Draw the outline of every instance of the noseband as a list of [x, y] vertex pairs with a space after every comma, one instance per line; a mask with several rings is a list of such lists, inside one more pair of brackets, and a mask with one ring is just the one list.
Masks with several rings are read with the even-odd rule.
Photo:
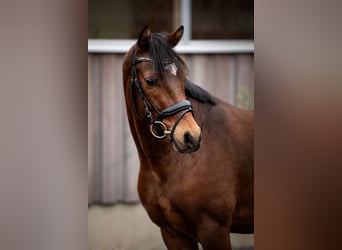
[[[150, 131], [154, 137], [160, 139], [165, 138], [169, 133], [170, 137], [170, 141], [173, 141], [173, 135], [177, 125], [187, 112], [191, 112], [193, 114], [192, 106], [189, 100], [185, 100], [181, 101], [174, 104], [168, 107], [161, 111], [158, 109], [146, 95], [143, 90], [140, 83], [137, 72], [136, 65], [142, 62], [146, 62], [153, 63], [152, 59], [144, 57], [136, 58], [136, 52], [134, 48], [133, 51], [131, 61], [132, 70], [131, 87], [131, 97], [134, 108], [135, 115], [139, 120], [143, 120], [138, 114], [136, 102], [134, 94], [134, 88], [136, 88], [139, 95], [143, 103], [146, 117], [149, 119], [150, 125]], [[168, 130], [166, 126], [162, 121], [165, 117], [172, 116], [180, 112], [171, 130]], [[155, 120], [149, 107], [150, 105], [157, 114], [157, 118]]]

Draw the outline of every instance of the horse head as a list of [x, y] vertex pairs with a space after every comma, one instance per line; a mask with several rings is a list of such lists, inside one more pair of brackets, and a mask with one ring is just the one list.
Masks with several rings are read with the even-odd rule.
[[[183, 34], [183, 26], [179, 27], [176, 31], [169, 33], [151, 33], [147, 25], [141, 31], [136, 44], [134, 45], [126, 56], [126, 61], [130, 58], [130, 67], [126, 66], [126, 74], [130, 75], [124, 78], [124, 82], [130, 81], [130, 91], [125, 88], [126, 94], [126, 102], [129, 98], [132, 105], [128, 105], [133, 111], [134, 117], [142, 122], [146, 120], [149, 124], [151, 134], [148, 136], [153, 136], [159, 139], [169, 138], [175, 150], [182, 153], [190, 153], [195, 151], [199, 148], [201, 139], [201, 130], [194, 118], [194, 113], [190, 101], [186, 100], [185, 89], [185, 83], [187, 75], [187, 69], [184, 62], [173, 49], [181, 39]], [[130, 92], [130, 98], [126, 93]], [[124, 67], [124, 74], [125, 76], [125, 65]]]

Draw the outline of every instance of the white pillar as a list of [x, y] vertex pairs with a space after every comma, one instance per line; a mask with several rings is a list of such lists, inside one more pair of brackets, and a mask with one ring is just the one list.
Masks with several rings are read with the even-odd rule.
[[185, 43], [191, 40], [192, 27], [191, 26], [191, 0], [181, 0], [180, 13], [181, 11], [181, 24], [185, 25], [184, 26], [183, 42], [185, 42]]

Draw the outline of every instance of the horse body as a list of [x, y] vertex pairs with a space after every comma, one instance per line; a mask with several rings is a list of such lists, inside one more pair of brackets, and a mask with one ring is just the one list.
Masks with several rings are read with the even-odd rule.
[[[195, 112], [194, 119], [201, 129], [201, 145], [197, 151], [189, 153], [180, 153], [175, 151], [168, 140], [151, 137], [148, 119], [137, 119], [131, 99], [131, 95], [128, 82], [131, 69], [129, 62], [130, 51], [126, 57], [123, 68], [124, 74], [124, 85], [128, 118], [132, 134], [137, 147], [140, 161], [140, 169], [138, 183], [138, 192], [141, 201], [152, 221], [159, 226], [165, 243], [169, 249], [198, 249], [197, 242], [201, 243], [204, 249], [231, 249], [229, 237], [229, 232], [242, 233], [253, 233], [254, 218], [253, 179], [253, 112], [241, 110], [221, 100], [211, 96], [204, 90], [186, 80], [185, 87], [186, 98], [190, 101]], [[190, 113], [184, 116], [184, 125], [191, 117]], [[140, 103], [137, 112], [143, 112], [144, 108]], [[199, 95], [208, 96], [208, 100], [204, 99]]]

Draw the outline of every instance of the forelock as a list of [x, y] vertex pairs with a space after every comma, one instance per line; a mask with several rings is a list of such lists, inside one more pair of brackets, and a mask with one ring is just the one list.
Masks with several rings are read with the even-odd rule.
[[184, 62], [179, 55], [175, 52], [173, 48], [169, 42], [165, 34], [157, 33], [153, 33], [150, 40], [149, 51], [150, 56], [153, 61], [153, 65], [154, 71], [158, 72], [160, 77], [163, 78], [169, 73], [171, 73], [169, 65], [174, 65], [170, 67], [175, 69], [180, 72], [186, 74], [187, 68]]

